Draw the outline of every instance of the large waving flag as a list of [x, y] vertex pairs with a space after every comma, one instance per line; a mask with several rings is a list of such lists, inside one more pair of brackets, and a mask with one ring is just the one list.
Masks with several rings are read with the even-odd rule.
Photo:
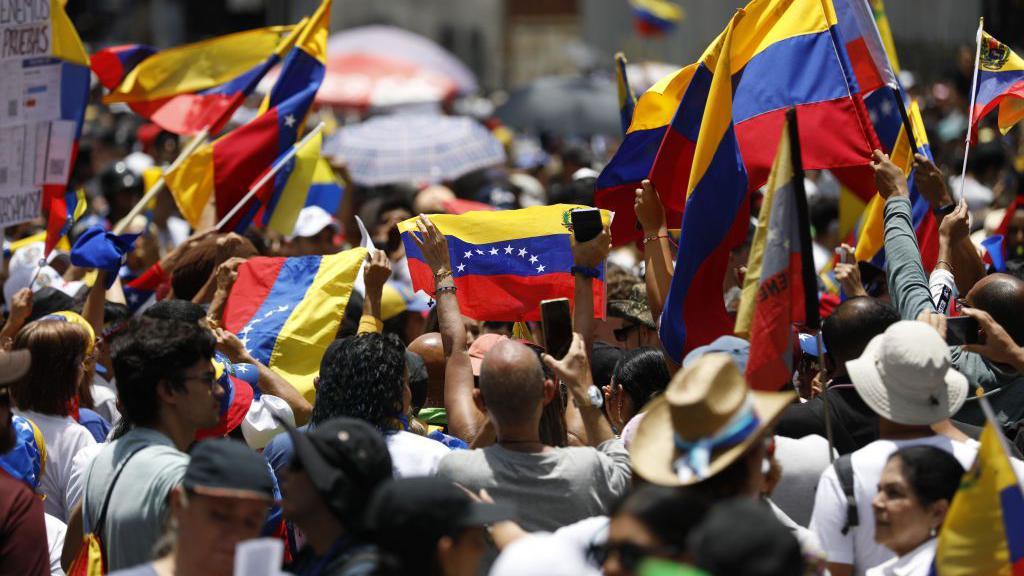
[[292, 235], [300, 210], [307, 205], [307, 198], [310, 192], [314, 173], [320, 159], [322, 136], [318, 134], [300, 147], [291, 163], [282, 169], [290, 171], [290, 175], [284, 179], [285, 183], [279, 194], [270, 198], [257, 216], [260, 223], [284, 236]]
[[[686, 204], [681, 229], [677, 261], [661, 318], [660, 336], [665, 351], [679, 364], [686, 351], [732, 331], [732, 322], [724, 306], [722, 285], [731, 247], [741, 242], [747, 231], [746, 212], [748, 177], [744, 167], [734, 123], [733, 62], [733, 39], [738, 25], [746, 16], [741, 9], [731, 20], [711, 59], [716, 63], [712, 73], [701, 79], [707, 81], [706, 105], [695, 142], [685, 196]], [[675, 124], [682, 115], [682, 107], [665, 142], [677, 134]]]
[[792, 372], [792, 324], [817, 323], [817, 306], [815, 273], [805, 267], [807, 262], [811, 262], [806, 202], [803, 189], [803, 172], [799, 162], [800, 146], [792, 139], [796, 127], [789, 128], [790, 119], [787, 123], [767, 185], [749, 258], [735, 329], [737, 334], [750, 340], [750, 355], [745, 376], [753, 389], [776, 391], [791, 380]]
[[[59, 90], [57, 110], [50, 128], [50, 152], [57, 152], [65, 161], [48, 162], [43, 188], [42, 210], [48, 217], [45, 253], [49, 254], [66, 232], [65, 226], [69, 212], [74, 215], [75, 207], [67, 204], [76, 202], [77, 196], [69, 197], [66, 193], [67, 183], [78, 154], [78, 145], [88, 101], [90, 84], [89, 58], [79, 37], [60, 0], [49, 0], [50, 56], [59, 63]], [[23, 64], [26, 68], [36, 65], [46, 66], [50, 64], [46, 58], [26, 60]], [[55, 147], [67, 145], [70, 150], [56, 150]]]
[[216, 134], [262, 78], [292, 47], [298, 30], [290, 26], [276, 26], [235, 33], [161, 51], [142, 45], [123, 45], [104, 49], [94, 55], [92, 66], [102, 84], [110, 91], [104, 98], [105, 103], [126, 103], [137, 113], [165, 129], [180, 134], [195, 134], [210, 127], [210, 134]]
[[[786, 108], [798, 107], [805, 169], [844, 169], [868, 175], [870, 152], [878, 144], [860, 97], [860, 90], [844, 48], [831, 0], [754, 0], [744, 9], [750, 16], [739, 24], [733, 71], [735, 86], [734, 125], [751, 190], [763, 185], [769, 175]], [[723, 37], [719, 36], [698, 62], [664, 78], [639, 98], [631, 127], [617, 153], [596, 181], [595, 204], [624, 212], [626, 203], [632, 205], [633, 191], [642, 179], [650, 176], [669, 212], [669, 220], [683, 208], [694, 147], [714, 64], [713, 56]], [[631, 240], [638, 235], [630, 222], [616, 218], [615, 243]], [[868, 199], [874, 190], [860, 192]]]
[[344, 192], [344, 188], [335, 175], [327, 159], [322, 157], [317, 160], [313, 171], [312, 180], [306, 197], [305, 206], [317, 206], [323, 209], [329, 214], [336, 215], [340, 206]]
[[[531, 321], [540, 319], [540, 302], [546, 299], [566, 297], [572, 299], [574, 292], [574, 277], [570, 270], [572, 266], [570, 212], [583, 206], [558, 204], [517, 210], [469, 212], [459, 215], [431, 215], [431, 220], [447, 238], [454, 281], [460, 296], [459, 300], [462, 313], [474, 319], [500, 321]], [[406, 252], [414, 289], [434, 294], [434, 277], [417, 245], [408, 235], [418, 230], [416, 217], [398, 224]], [[594, 284], [594, 308], [599, 317], [604, 317], [605, 303], [604, 268], [602, 264], [601, 274]], [[611, 215], [602, 210], [603, 221], [609, 222]]]
[[979, 120], [993, 110], [998, 108], [998, 126], [1005, 135], [1014, 124], [1024, 119], [1024, 60], [1006, 46], [987, 33], [983, 33], [979, 61], [976, 103], [972, 112], [973, 120], [972, 125], [977, 126]]
[[[327, 28], [332, 0], [324, 0], [302, 31], [284, 62], [280, 76], [265, 102], [265, 111], [248, 123], [198, 150], [164, 177], [182, 214], [194, 227], [198, 227], [201, 214], [211, 197], [215, 199], [217, 220], [223, 218], [246, 194], [248, 190], [273, 163], [294, 145], [324, 76]], [[234, 216], [225, 229], [239, 231], [247, 227], [261, 207], [284, 190], [294, 170], [294, 158], [256, 194], [254, 203]]]
[[987, 404], [983, 404], [987, 419], [980, 438], [980, 447], [973, 466], [964, 475], [947, 513], [938, 538], [934, 569], [938, 576], [996, 575], [1018, 576], [1024, 575], [1024, 494], [1009, 457], [1004, 438], [995, 423], [995, 418]]
[[357, 275], [367, 255], [365, 248], [356, 248], [333, 255], [286, 258], [254, 257], [239, 267], [237, 279], [230, 294], [224, 311], [223, 324], [226, 329], [237, 334], [253, 357], [273, 369], [304, 395], [311, 403], [314, 399], [313, 378], [319, 369], [319, 363], [328, 345], [334, 340]]

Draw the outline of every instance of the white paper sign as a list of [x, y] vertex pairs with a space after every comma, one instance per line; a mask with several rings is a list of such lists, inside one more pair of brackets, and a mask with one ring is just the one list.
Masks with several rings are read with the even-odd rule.
[[31, 220], [41, 215], [41, 199], [42, 193], [40, 188], [22, 188], [24, 189], [0, 190], [0, 227], [5, 227]]

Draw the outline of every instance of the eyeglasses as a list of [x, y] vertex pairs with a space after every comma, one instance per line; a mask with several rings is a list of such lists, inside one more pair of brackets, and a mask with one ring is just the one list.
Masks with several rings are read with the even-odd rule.
[[587, 551], [587, 556], [591, 563], [598, 567], [602, 566], [612, 554], [617, 555], [619, 563], [626, 572], [634, 572], [643, 560], [653, 556], [670, 557], [677, 556], [680, 552], [676, 547], [646, 548], [629, 542], [609, 543], [602, 544], [592, 544]]
[[619, 342], [626, 342], [633, 331], [640, 328], [640, 324], [631, 324], [621, 328], [615, 329], [614, 328], [613, 332], [615, 339]]
[[186, 375], [181, 378], [181, 382], [196, 381], [206, 384], [210, 387], [211, 390], [215, 390], [219, 385], [215, 372], [209, 372], [204, 374], [193, 376]]

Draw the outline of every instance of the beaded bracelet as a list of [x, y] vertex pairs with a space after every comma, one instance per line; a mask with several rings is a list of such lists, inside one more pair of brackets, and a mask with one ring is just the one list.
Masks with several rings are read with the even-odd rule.
[[446, 292], [449, 292], [454, 295], [456, 294], [457, 290], [456, 286], [443, 286], [435, 288], [435, 297]]
[[572, 266], [570, 270], [573, 275], [579, 275], [583, 276], [587, 278], [595, 279], [600, 276], [600, 270], [596, 268], [583, 267], [577, 266]]
[[646, 246], [648, 242], [654, 240], [663, 238], [670, 239], [670, 236], [666, 234], [660, 235], [652, 235], [646, 236], [643, 240], [643, 246]]

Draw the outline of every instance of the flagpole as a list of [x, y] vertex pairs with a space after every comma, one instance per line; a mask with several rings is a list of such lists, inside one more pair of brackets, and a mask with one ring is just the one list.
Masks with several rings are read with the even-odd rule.
[[[198, 134], [192, 140], [179, 154], [171, 164], [164, 172], [165, 174], [176, 168], [200, 147], [207, 142], [211, 133], [215, 129], [219, 130], [230, 117], [241, 103], [244, 97], [252, 91], [271, 66], [267, 66], [263, 72], [253, 77], [240, 93], [235, 96], [235, 100], [212, 122]], [[141, 213], [157, 194], [166, 188], [166, 183], [162, 174], [159, 179], [144, 195], [131, 211], [114, 226], [113, 234], [121, 234], [132, 220]], [[282, 54], [293, 45], [310, 18], [305, 16], [282, 41], [275, 50], [274, 55], [277, 60], [281, 59]]]
[[293, 158], [302, 147], [306, 144], [314, 137], [321, 133], [325, 126], [325, 122], [320, 122], [317, 126], [296, 143], [280, 158], [271, 167], [254, 185], [252, 185], [244, 197], [237, 203], [233, 207], [216, 225], [216, 229], [220, 229], [230, 221], [267, 182], [277, 174], [285, 164]]
[[965, 142], [965, 149], [961, 175], [959, 198], [963, 199], [964, 195], [967, 165], [973, 129], [973, 117], [976, 100], [977, 82], [980, 64], [980, 55], [983, 32], [983, 16], [979, 20], [979, 25], [976, 37], [976, 55], [975, 59], [971, 92], [970, 106], [968, 112], [968, 127]]
[[897, 105], [906, 134], [913, 153], [917, 153], [920, 149], [915, 136], [913, 126], [906, 108], [902, 93], [900, 89], [896, 87], [891, 87], [892, 93], [897, 102]]

